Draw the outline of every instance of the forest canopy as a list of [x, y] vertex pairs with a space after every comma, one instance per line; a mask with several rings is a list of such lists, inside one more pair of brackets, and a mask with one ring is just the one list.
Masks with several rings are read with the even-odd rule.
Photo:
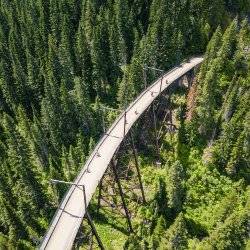
[[[167, 201], [167, 212], [154, 215], [151, 232], [144, 235], [135, 234], [127, 240], [124, 248], [139, 249], [146, 244], [151, 249], [167, 246], [168, 249], [240, 249], [247, 244], [247, 224], [249, 220], [249, 186], [250, 178], [249, 125], [250, 33], [247, 15], [250, 10], [249, 0], [219, 0], [213, 1], [195, 0], [0, 0], [0, 223], [0, 249], [33, 249], [44, 234], [61, 198], [65, 191], [65, 187], [52, 185], [49, 180], [54, 178], [72, 182], [103, 132], [103, 115], [107, 120], [105, 126], [109, 126], [115, 115], [100, 107], [122, 108], [137, 96], [144, 87], [142, 66], [146, 64], [166, 71], [193, 55], [205, 54], [205, 58], [193, 88], [196, 93], [195, 105], [189, 110], [190, 120], [184, 115], [175, 144], [177, 154], [172, 158], [171, 167], [164, 177], [157, 193], [166, 187], [166, 196], [160, 198]], [[149, 209], [165, 203], [157, 198], [157, 194]], [[197, 182], [204, 177], [207, 184], [199, 183], [204, 189], [195, 189]], [[148, 75], [148, 81], [154, 80], [157, 76], [152, 73]], [[208, 215], [213, 209], [213, 205], [218, 207], [210, 219]], [[213, 191], [213, 184], [221, 191]], [[181, 173], [184, 168], [186, 173], [184, 178]], [[183, 156], [189, 151], [188, 160]]]

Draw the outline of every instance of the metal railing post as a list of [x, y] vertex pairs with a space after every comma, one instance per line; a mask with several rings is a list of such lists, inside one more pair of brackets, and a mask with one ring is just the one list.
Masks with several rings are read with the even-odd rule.
[[[85, 215], [87, 219], [89, 225], [90, 225], [92, 233], [94, 234], [98, 244], [101, 250], [103, 250], [105, 249], [99, 236], [96, 229], [91, 217], [88, 211], [87, 207], [87, 203], [86, 194], [85, 185], [71, 182], [63, 181], [59, 180], [51, 179], [51, 182], [55, 184], [59, 183], [69, 185], [74, 185], [78, 187], [82, 187], [83, 197], [84, 201]], [[83, 214], [83, 216], [82, 219], [84, 216]]]

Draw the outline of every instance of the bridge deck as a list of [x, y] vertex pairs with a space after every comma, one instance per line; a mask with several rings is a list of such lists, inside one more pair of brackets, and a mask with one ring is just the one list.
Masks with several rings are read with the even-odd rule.
[[[53, 219], [49, 229], [46, 234], [40, 247], [40, 249], [49, 249], [53, 250], [66, 249], [71, 249], [76, 235], [81, 224], [82, 218], [85, 214], [85, 210], [83, 194], [81, 187], [71, 186], [68, 191], [63, 200]], [[124, 111], [117, 119], [108, 131], [107, 134], [103, 136], [93, 151], [85, 165], [74, 182], [85, 186], [87, 203], [88, 205], [97, 187], [100, 180], [104, 174], [115, 152], [123, 140], [124, 132]], [[150, 86], [138, 96], [134, 102], [132, 102], [126, 110], [127, 123], [126, 128], [126, 134], [132, 126], [147, 108], [160, 93], [160, 88], [161, 80], [159, 79]], [[196, 66], [197, 66], [203, 61], [203, 57], [196, 57], [166, 73], [163, 78], [162, 91], [172, 84], [176, 80]], [[151, 92], [155, 92], [152, 97]], [[88, 168], [90, 172], [86, 172]]]

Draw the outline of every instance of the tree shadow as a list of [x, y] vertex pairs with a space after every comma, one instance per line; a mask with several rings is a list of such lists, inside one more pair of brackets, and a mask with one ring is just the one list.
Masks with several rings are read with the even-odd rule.
[[[121, 224], [121, 226], [117, 225], [121, 222], [117, 222], [116, 217], [111, 215], [111, 211], [103, 211], [102, 207], [97, 213], [97, 207], [96, 205], [92, 205], [91, 208], [91, 214], [95, 222], [100, 223], [98, 224], [108, 225], [121, 232], [127, 236], [129, 235], [129, 233], [127, 229], [126, 230], [126, 225], [124, 228]], [[112, 221], [114, 222], [110, 222], [110, 219], [107, 218], [112, 218]], [[102, 213], [105, 212], [106, 212], [106, 214]]]

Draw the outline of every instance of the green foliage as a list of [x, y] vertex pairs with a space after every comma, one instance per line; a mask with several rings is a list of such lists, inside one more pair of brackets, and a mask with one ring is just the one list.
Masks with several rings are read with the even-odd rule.
[[[150, 249], [195, 249], [199, 250], [216, 249], [248, 249], [249, 219], [249, 113], [249, 55], [248, 50], [249, 44], [249, 26], [245, 19], [241, 24], [235, 19], [224, 33], [221, 28], [217, 29], [207, 47], [206, 55], [198, 76], [198, 97], [195, 105], [195, 114], [190, 122], [185, 121], [185, 110], [183, 105], [179, 110], [174, 110], [175, 116], [178, 121], [178, 131], [173, 138], [166, 136], [167, 144], [174, 145], [174, 152], [169, 152], [169, 148], [165, 148], [163, 154], [166, 161], [164, 168], [165, 172], [161, 172], [157, 190], [150, 203], [150, 208], [145, 208], [141, 215], [148, 223], [148, 227], [141, 223], [136, 232], [140, 241], [136, 240], [135, 247]], [[150, 171], [150, 178], [155, 180]], [[142, 173], [147, 176], [148, 172]], [[147, 185], [151, 184], [147, 180]]]
[[172, 209], [174, 214], [180, 212], [182, 209], [182, 203], [184, 199], [184, 188], [183, 184], [185, 175], [183, 167], [179, 161], [176, 161], [168, 170], [167, 186], [168, 206]]
[[[185, 58], [196, 53], [203, 53], [212, 33], [220, 25], [208, 46], [206, 58], [199, 77], [202, 98], [198, 101], [197, 115], [194, 126], [184, 124], [184, 118], [177, 141], [178, 145], [170, 145], [178, 151], [175, 164], [169, 159], [171, 167], [156, 179], [157, 192], [152, 194], [152, 202], [144, 213], [148, 215], [149, 226], [142, 225], [141, 230], [147, 234], [148, 239], [142, 240], [142, 235], [131, 237], [133, 249], [160, 244], [159, 235], [174, 222], [176, 228], [183, 223], [175, 218], [182, 208], [185, 195], [184, 168], [189, 164], [188, 159], [189, 149], [197, 139], [203, 141], [196, 128], [200, 128], [207, 140], [213, 135], [212, 124], [217, 123], [221, 133], [219, 138], [213, 146], [213, 163], [238, 179], [243, 178], [249, 182], [249, 127], [245, 118], [249, 116], [247, 109], [249, 105], [249, 57], [245, 49], [249, 47], [249, 27], [247, 21], [243, 21], [238, 31], [239, 21], [235, 20], [222, 36], [223, 31], [229, 23], [230, 17], [238, 14], [240, 19], [249, 9], [248, 1], [240, 0], [234, 3], [230, 1], [212, 1], [116, 0], [112, 1], [88, 0], [30, 0], [10, 1], [0, 0], [0, 191], [0, 248], [14, 249], [32, 249], [43, 234], [65, 188], [53, 186], [47, 181], [51, 178], [73, 180], [103, 132], [103, 114], [108, 127], [117, 116], [117, 112], [104, 112], [101, 107], [122, 108], [135, 98], [144, 88], [143, 73], [143, 65], [154, 66], [166, 70], [179, 63]], [[147, 71], [147, 84], [159, 76], [154, 71]], [[167, 242], [173, 242], [178, 229], [171, 229]], [[188, 146], [184, 145], [191, 138]]]
[[188, 234], [186, 227], [185, 219], [182, 213], [180, 213], [173, 223], [166, 232], [163, 239], [162, 238], [160, 249], [170, 249], [168, 250], [186, 249], [187, 244]]

